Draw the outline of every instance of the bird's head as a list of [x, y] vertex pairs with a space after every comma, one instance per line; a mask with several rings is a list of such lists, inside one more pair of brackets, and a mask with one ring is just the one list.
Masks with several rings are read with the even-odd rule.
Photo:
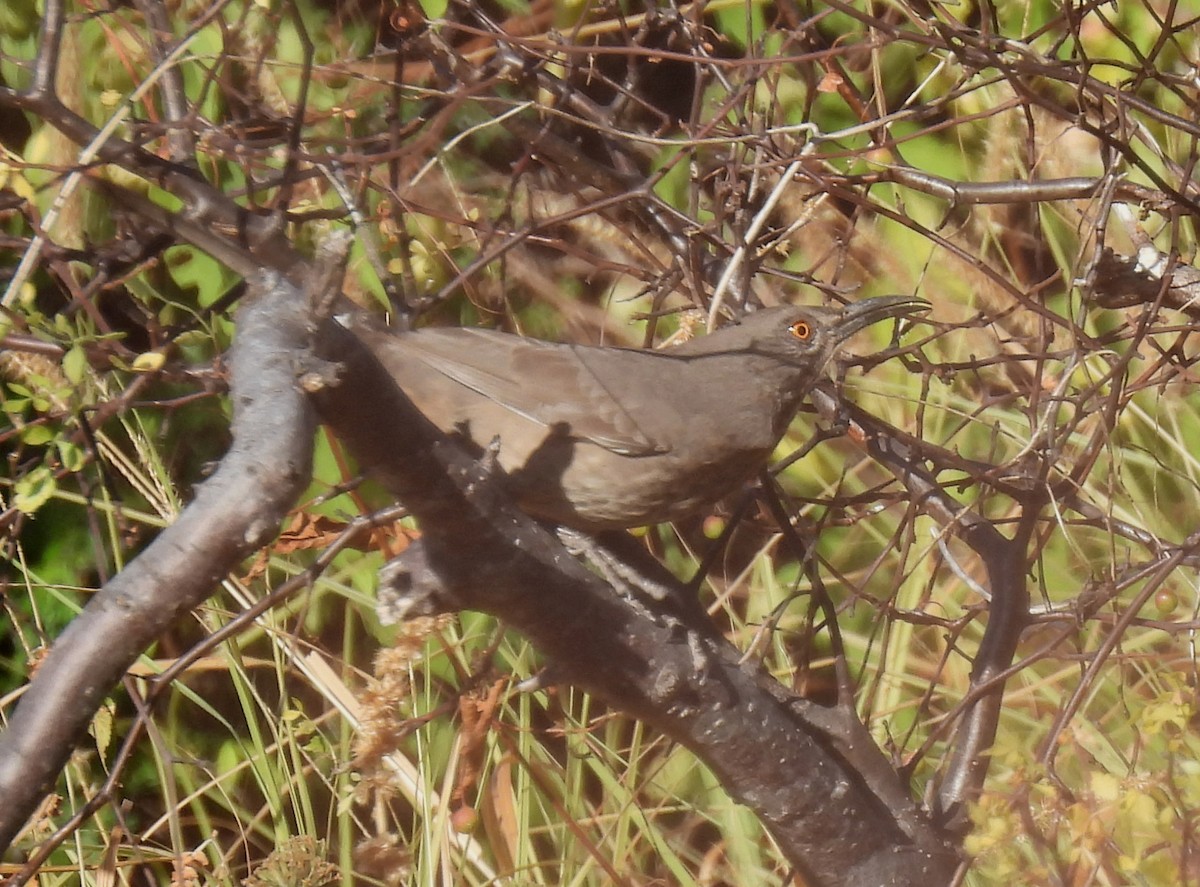
[[724, 329], [717, 335], [727, 338], [726, 347], [772, 358], [783, 363], [809, 370], [814, 379], [854, 334], [872, 324], [886, 319], [908, 317], [927, 311], [931, 306], [927, 301], [911, 296], [885, 296], [863, 299], [843, 307], [785, 306], [757, 311], [744, 318], [737, 326]]

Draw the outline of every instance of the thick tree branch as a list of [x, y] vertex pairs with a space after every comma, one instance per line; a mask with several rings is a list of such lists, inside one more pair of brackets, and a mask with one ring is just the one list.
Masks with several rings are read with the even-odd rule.
[[45, 793], [49, 791], [99, 705], [133, 663], [175, 621], [202, 602], [228, 572], [274, 537], [284, 516], [309, 482], [314, 425], [311, 407], [294, 382], [298, 357], [304, 355], [309, 335], [303, 300], [295, 289], [273, 275], [257, 285], [261, 294], [247, 302], [238, 315], [238, 337], [230, 358], [233, 406], [233, 444], [215, 474], [199, 488], [195, 500], [129, 566], [104, 586], [60, 636], [26, 690], [0, 740], [0, 848], [6, 848]]
[[826, 391], [818, 390], [812, 395], [819, 412], [830, 418], [840, 415], [848, 416], [854, 424], [851, 437], [860, 441], [867, 452], [893, 472], [924, 512], [958, 535], [979, 555], [987, 571], [991, 595], [988, 623], [971, 669], [971, 687], [979, 692], [967, 704], [958, 725], [950, 761], [936, 794], [936, 812], [940, 821], [957, 830], [966, 828], [966, 805], [979, 796], [985, 780], [1002, 705], [1004, 684], [1002, 676], [1012, 664], [1021, 635], [1029, 620], [1029, 595], [1025, 573], [1026, 554], [1037, 510], [1027, 506], [1015, 537], [1008, 540], [994, 525], [946, 493], [914, 448], [880, 421], [853, 406], [839, 403]]

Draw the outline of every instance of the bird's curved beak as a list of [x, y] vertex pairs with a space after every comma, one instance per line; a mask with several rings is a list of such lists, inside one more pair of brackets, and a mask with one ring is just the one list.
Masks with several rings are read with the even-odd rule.
[[909, 317], [930, 310], [932, 306], [928, 301], [912, 296], [884, 296], [864, 299], [846, 306], [830, 328], [832, 344], [839, 345], [864, 328], [884, 319]]

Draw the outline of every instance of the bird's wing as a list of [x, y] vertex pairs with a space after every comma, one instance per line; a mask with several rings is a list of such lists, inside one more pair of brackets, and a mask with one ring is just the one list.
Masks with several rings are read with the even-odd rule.
[[664, 452], [669, 448], [647, 435], [621, 402], [621, 393], [602, 382], [603, 368], [612, 364], [612, 357], [600, 349], [549, 343], [486, 330], [464, 329], [427, 330], [402, 335], [397, 343], [428, 367], [525, 419], [550, 429], [564, 425], [573, 437], [595, 443], [620, 455], [638, 456]]

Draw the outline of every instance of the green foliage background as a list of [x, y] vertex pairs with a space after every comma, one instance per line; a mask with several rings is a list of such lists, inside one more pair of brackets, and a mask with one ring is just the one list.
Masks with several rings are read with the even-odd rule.
[[[1010, 679], [986, 792], [973, 811], [968, 884], [1182, 884], [1196, 881], [1195, 826], [1199, 795], [1195, 654], [1200, 405], [1194, 385], [1192, 313], [1146, 306], [1098, 308], [1086, 278], [1100, 244], [1127, 254], [1150, 245], [1188, 265], [1195, 259], [1195, 219], [1184, 206], [1093, 200], [962, 205], [880, 175], [899, 162], [959, 182], [1021, 182], [1114, 173], [1143, 188], [1194, 188], [1197, 29], [1151, 2], [1071, 8], [1036, 0], [995, 5], [799, 7], [727, 0], [708, 4], [699, 26], [728, 81], [708, 79], [696, 100], [704, 133], [638, 134], [652, 158], [652, 191], [695, 222], [701, 243], [733, 243], [793, 157], [810, 163], [784, 195], [755, 257], [777, 273], [758, 286], [774, 300], [819, 300], [814, 281], [857, 296], [915, 291], [934, 303], [930, 322], [905, 336], [910, 356], [849, 372], [850, 398], [893, 426], [1014, 477], [1036, 462], [1058, 479], [1079, 471], [1074, 492], [1044, 508], [1028, 563], [1038, 614]], [[184, 883], [399, 883], [587, 883], [785, 884], [790, 874], [760, 826], [686, 751], [566, 687], [517, 692], [542, 663], [522, 639], [476, 613], [398, 630], [380, 625], [372, 609], [378, 545], [341, 554], [314, 584], [203, 657], [154, 701], [153, 726], [121, 774], [126, 840], [115, 843], [110, 811], [86, 822], [41, 872], [43, 885], [99, 881], [105, 873]], [[310, 38], [314, 65], [300, 140], [305, 165], [340, 155], [386, 273], [359, 244], [345, 286], [364, 305], [383, 301], [387, 274], [436, 301], [432, 322], [501, 325], [542, 337], [640, 344], [657, 282], [679, 257], [620, 213], [569, 214], [575, 204], [524, 169], [528, 145], [499, 122], [502, 114], [549, 115], [551, 98], [505, 82], [466, 97], [430, 125], [422, 81], [392, 89], [393, 64], [366, 65], [388, 18], [414, 10], [364, 2], [233, 3], [171, 5], [171, 46], [190, 106], [202, 172], [229, 194], [286, 168], [284, 143]], [[62, 197], [79, 150], [42, 121], [9, 113], [2, 126], [3, 262], [13, 269], [0, 331], [58, 346], [41, 354], [6, 346], [2, 359], [6, 645], [0, 649], [0, 690], [7, 710], [39, 655], [96, 588], [174, 517], [229, 442], [221, 360], [236, 330], [222, 297], [236, 279], [212, 259], [186, 246], [80, 300], [61, 283], [69, 273], [81, 291], [96, 274], [87, 254], [121, 230], [108, 206], [86, 188]], [[920, 791], [944, 763], [947, 717], [964, 697], [986, 616], [976, 555], [907, 503], [887, 473], [843, 439], [823, 443], [783, 477], [839, 610], [863, 717]], [[744, 531], [703, 594], [732, 639], [786, 684], [819, 695], [829, 668], [800, 570], [761, 521]], [[71, 108], [161, 149], [155, 59], [138, 9], [74, 5], [59, 90]], [[286, 536], [141, 660], [134, 688], [312, 561], [329, 528], [385, 500], [370, 484], [344, 492], [354, 466], [322, 432], [313, 487]], [[115, 693], [60, 783], [60, 806], [22, 839], [31, 848], [100, 784], [136, 711]], [[509, 3], [488, 10], [582, 41], [595, 35], [625, 45], [620, 15], [609, 7]], [[21, 87], [37, 50], [38, 4], [0, 5], [0, 78]], [[952, 493], [1009, 534], [1019, 506], [1002, 486], [943, 471]], [[685, 576], [719, 518], [645, 532], [644, 540]], [[995, 67], [973, 69], [948, 45], [951, 26], [994, 33]], [[1055, 60], [1112, 88], [1111, 118], [1047, 73]], [[293, 213], [343, 209], [330, 180], [313, 175], [292, 193]], [[65, 253], [18, 274], [35, 221]], [[361, 161], [404, 125], [427, 138], [398, 159]], [[1059, 113], [1075, 107], [1110, 123], [1123, 155]], [[853, 98], [890, 113], [890, 148], [880, 149]], [[290, 232], [305, 247], [344, 221], [320, 215]], [[892, 330], [876, 327], [854, 343], [860, 355], [889, 348]], [[517, 243], [464, 282], [458, 273], [508, 237]], [[802, 446], [815, 427], [801, 416], [780, 453]], [[725, 203], [700, 186], [736, 168]], [[658, 324], [659, 339], [698, 320], [687, 315]], [[1090, 502], [1102, 517], [1080, 518], [1075, 500]], [[1160, 574], [1153, 567], [1178, 549], [1179, 563]], [[1046, 66], [1014, 77], [1030, 59]]]

